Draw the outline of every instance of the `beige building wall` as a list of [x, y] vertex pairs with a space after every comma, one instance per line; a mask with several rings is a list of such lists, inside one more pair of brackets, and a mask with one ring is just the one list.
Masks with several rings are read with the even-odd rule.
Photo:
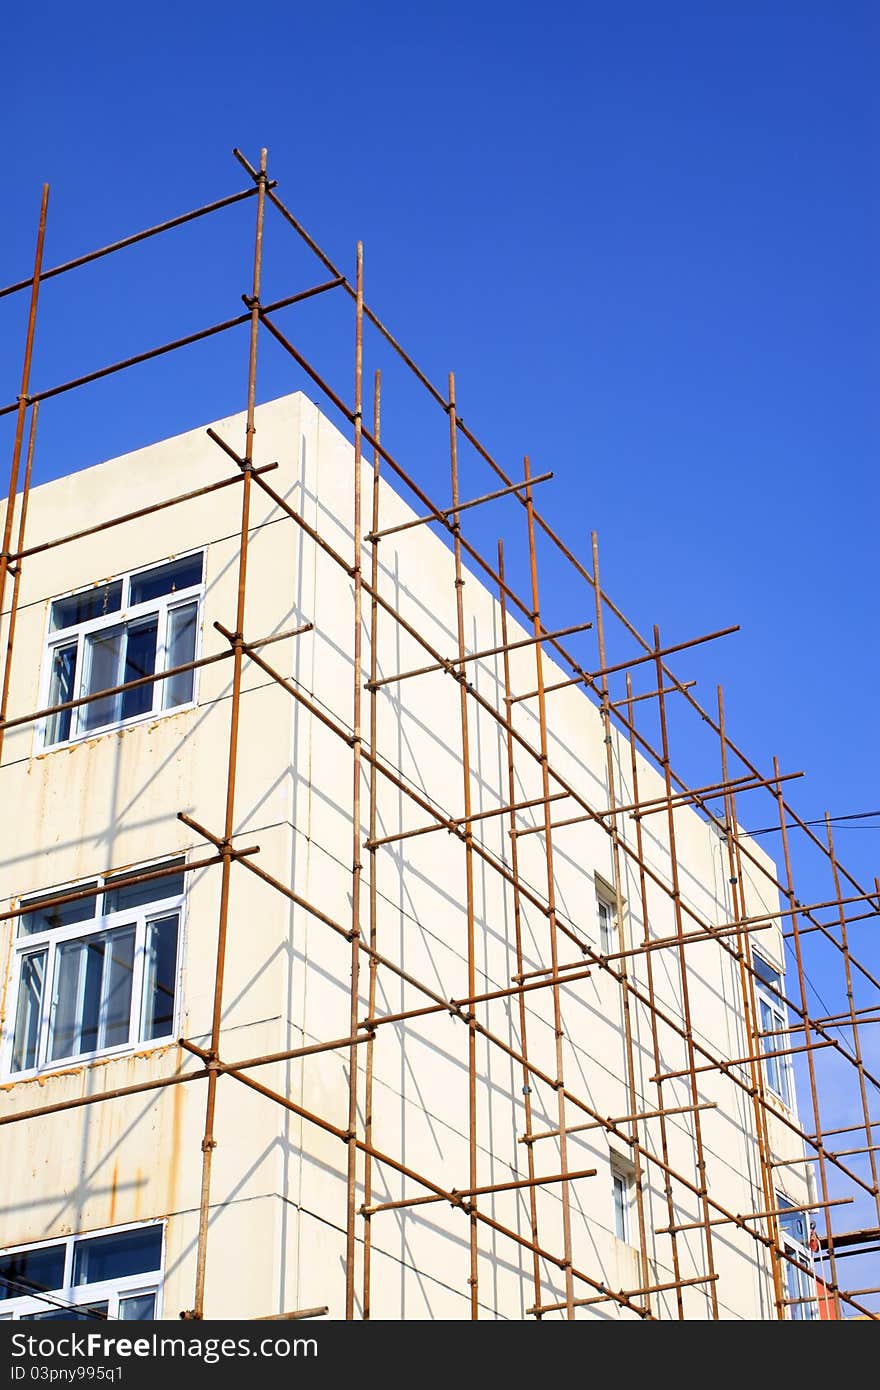
[[[56, 749], [42, 750], [38, 724], [8, 729], [0, 772], [3, 825], [0, 904], [7, 911], [22, 897], [179, 852], [203, 858], [207, 847], [176, 817], [180, 810], [222, 835], [232, 667], [226, 659], [198, 671], [194, 706]], [[0, 1248], [156, 1218], [166, 1223], [164, 1317], [192, 1307], [206, 1082], [200, 1080], [18, 1123], [0, 1129], [4, 1190]], [[205, 1315], [243, 1318], [327, 1303], [332, 1317], [343, 1314], [346, 1149], [336, 1138], [225, 1078], [220, 1079]], [[351, 924], [351, 749], [253, 664], [245, 664], [235, 821], [236, 845], [260, 845], [256, 862], [341, 924]], [[231, 1061], [348, 1034], [350, 945], [241, 867], [233, 868], [221, 1055]], [[238, 485], [34, 556], [24, 562], [9, 717], [40, 707], [49, 604], [54, 597], [203, 546], [207, 588], [199, 638], [203, 656], [227, 648], [214, 622], [234, 627], [241, 493]], [[352, 580], [255, 486], [253, 490], [245, 633], [250, 641], [311, 621], [315, 631], [267, 648], [266, 659], [340, 723], [352, 727]], [[467, 1031], [445, 1014], [377, 1030], [372, 1142], [449, 1189], [468, 1186]], [[468, 994], [463, 844], [440, 830], [376, 852], [379, 948], [447, 999]], [[27, 531], [32, 545], [212, 482], [234, 467], [200, 429], [33, 490]], [[468, 1220], [444, 1203], [373, 1217], [373, 1317], [468, 1317]], [[271, 483], [345, 557], [352, 553], [352, 448], [307, 398], [298, 393], [258, 408], [255, 464], [279, 462]], [[447, 816], [463, 815], [459, 695], [441, 672], [380, 689], [378, 752]], [[601, 969], [563, 991], [565, 1084], [604, 1116], [627, 1115], [619, 985]], [[573, 1264], [615, 1289], [639, 1289], [642, 1275], [633, 1245], [615, 1239], [610, 1164], [630, 1162], [626, 1145], [594, 1127], [569, 1138], [569, 1169], [597, 1168], [597, 1175], [572, 1184]], [[452, 553], [444, 541], [421, 526], [380, 542], [380, 589], [443, 655], [457, 652]], [[699, 1076], [709, 1192], [732, 1213], [763, 1208], [751, 1099], [717, 1070]], [[3, 1111], [12, 1114], [198, 1067], [177, 1045], [131, 1051], [22, 1080], [3, 1074]], [[500, 1183], [527, 1175], [521, 1069], [506, 1054], [478, 1038], [479, 1182]], [[179, 1034], [203, 1044], [210, 1032], [220, 873], [216, 866], [189, 875], [181, 956]], [[596, 824], [578, 824], [553, 835], [558, 920], [595, 948], [598, 942], [596, 895], [613, 882], [610, 839]], [[747, 1053], [737, 964], [709, 941], [687, 951], [694, 1041], [730, 1059]], [[550, 763], [598, 808], [606, 806], [604, 730], [596, 707], [575, 687], [551, 695]], [[688, 807], [675, 812], [682, 899], [711, 923], [730, 920], [726, 844], [703, 819]], [[731, 1224], [713, 1228], [720, 1314], [729, 1319], [773, 1316], [767, 1252]], [[476, 859], [477, 990], [510, 985], [515, 928], [510, 885]], [[484, 1226], [480, 1232], [480, 1316], [520, 1319], [533, 1302], [530, 1252]], [[345, 1129], [348, 1097], [347, 1050], [261, 1069], [258, 1078]], [[474, 812], [507, 804], [507, 748], [503, 729], [470, 701]], [[663, 1173], [653, 1164], [643, 1174], [652, 1282], [672, 1280]], [[463, 595], [470, 651], [501, 643], [499, 603], [470, 571]], [[526, 995], [529, 1058], [550, 1075], [556, 1070], [550, 989]], [[379, 615], [378, 666], [381, 676], [426, 664], [426, 652], [386, 615]], [[641, 1108], [656, 1108], [650, 1017], [634, 1005], [635, 1067]], [[427, 817], [389, 782], [379, 779], [379, 836], [426, 823]], [[540, 1244], [562, 1255], [562, 1195], [558, 1183], [538, 1191]], [[522, 902], [525, 970], [550, 963], [547, 916]], [[681, 1019], [678, 955], [667, 949], [652, 956], [658, 1003]], [[528, 1194], [520, 1190], [480, 1200], [480, 1209], [529, 1238]], [[692, 1115], [668, 1119], [670, 1163], [695, 1179]], [[547, 890], [543, 836], [519, 838], [520, 872], [543, 901]], [[0, 923], [4, 1039], [13, 1024], [14, 919]], [[515, 1049], [521, 1044], [514, 998], [485, 1005], [478, 1017]], [[625, 933], [635, 943], [644, 932], [637, 866], [624, 858]], [[503, 709], [501, 657], [472, 662], [468, 675], [481, 696]], [[378, 1011], [396, 1013], [426, 1000], [380, 969]], [[476, 840], [509, 864], [508, 818], [500, 815], [475, 823]], [[665, 816], [643, 821], [649, 864], [669, 880]], [[418, 1187], [374, 1163], [374, 1201], [417, 1195]], [[682, 1278], [705, 1274], [702, 1231], [679, 1236]], [[671, 898], [648, 884], [651, 934], [676, 932]], [[779, 908], [766, 878], [746, 863], [748, 913]], [[541, 795], [539, 764], [517, 751], [517, 799]], [[632, 801], [629, 744], [614, 735], [618, 801]], [[534, 647], [511, 653], [513, 689], [535, 688]], [[536, 1128], [555, 1127], [555, 1092], [532, 1082]], [[661, 1026], [663, 1065], [675, 1073], [687, 1066], [683, 1041]], [[416, 514], [383, 482], [382, 527]], [[540, 741], [535, 701], [516, 704], [516, 726], [534, 746]], [[558, 1140], [535, 1143], [536, 1172], [559, 1173]], [[776, 925], [756, 935], [760, 951], [782, 969], [783, 943]], [[543, 1302], [565, 1298], [561, 1271], [542, 1261]], [[770, 1127], [777, 1156], [804, 1152], [783, 1121]], [[700, 1200], [674, 1183], [680, 1223], [699, 1220]], [[687, 1316], [708, 1316], [706, 1284], [683, 1289]], [[662, 778], [640, 758], [640, 798], [662, 795]], [[678, 1077], [663, 1088], [667, 1106], [689, 1104], [689, 1080]], [[216, 423], [220, 435], [241, 448], [243, 416]], [[788, 1185], [791, 1201], [807, 1201], [802, 1166]], [[654, 1298], [658, 1315], [676, 1316], [673, 1292]], [[579, 1315], [631, 1316], [605, 1301]], [[658, 1121], [646, 1122], [647, 1146], [660, 1152]], [[577, 959], [577, 947], [560, 935], [560, 961]], [[545, 658], [547, 684], [570, 674]], [[573, 802], [557, 802], [554, 817], [578, 812]], [[509, 640], [532, 635], [511, 618]], [[646, 989], [645, 957], [631, 968]], [[568, 1124], [587, 1120], [569, 1104]]]

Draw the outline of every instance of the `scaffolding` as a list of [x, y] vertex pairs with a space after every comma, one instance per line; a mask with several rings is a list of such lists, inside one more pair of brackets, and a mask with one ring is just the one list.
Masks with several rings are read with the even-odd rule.
[[[668, 664], [671, 657], [735, 631], [731, 626], [673, 645], [641, 634], [601, 587], [596, 534], [589, 563], [579, 560], [538, 511], [534, 493], [552, 474], [510, 476], [460, 418], [452, 373], [444, 392], [432, 382], [365, 301], [362, 245], [352, 279], [335, 266], [280, 198], [263, 149], [257, 167], [234, 150], [248, 183], [242, 190], [53, 267], [42, 268], [49, 186], [43, 187], [33, 274], [0, 292], [29, 298], [20, 390], [0, 415], [14, 415], [14, 440], [0, 556], [0, 611], [7, 619], [0, 698], [0, 760], [6, 730], [219, 660], [232, 663], [225, 805], [211, 826], [178, 816], [207, 848], [182, 871], [220, 871], [220, 900], [209, 1045], [181, 1038], [197, 1069], [1, 1116], [3, 1125], [179, 1084], [206, 1083], [201, 1190], [192, 1319], [204, 1317], [215, 1117], [222, 1087], [244, 1086], [336, 1138], [346, 1152], [345, 1318], [371, 1317], [371, 1236], [383, 1212], [431, 1204], [467, 1226], [469, 1254], [462, 1276], [473, 1319], [479, 1312], [479, 1252], [488, 1232], [514, 1243], [529, 1255], [530, 1315], [537, 1319], [610, 1303], [644, 1320], [659, 1316], [658, 1294], [673, 1293], [678, 1318], [686, 1317], [683, 1289], [702, 1289], [706, 1316], [720, 1316], [714, 1243], [718, 1228], [733, 1227], [753, 1241], [780, 1319], [817, 1297], [834, 1316], [880, 1317], [864, 1299], [875, 1297], [880, 1224], [876, 1095], [880, 1089], [863, 1031], [880, 1023], [880, 982], [850, 949], [851, 928], [880, 914], [880, 881], [866, 890], [838, 859], [829, 815], [821, 837], [789, 803], [778, 761], [764, 773], [727, 733], [722, 689], [708, 710]], [[237, 603], [220, 652], [114, 688], [30, 712], [9, 711], [9, 699], [22, 568], [35, 555], [219, 489], [241, 487]], [[219, 459], [234, 468], [214, 483], [61, 537], [28, 538], [26, 521], [41, 403], [241, 325], [250, 332], [244, 448], [210, 431]], [[30, 375], [42, 283], [248, 199], [255, 209], [252, 280], [240, 314], [68, 381], [33, 390]], [[338, 921], [260, 865], [257, 847], [239, 844], [234, 834], [243, 673], [251, 663], [351, 749], [351, 916]], [[238, 1062], [220, 1052], [232, 875], [253, 875], [350, 945], [348, 1035]], [[270, 644], [311, 631], [311, 623], [265, 637], [244, 632], [252, 501], [257, 490], [350, 578], [354, 728], [345, 727], [272, 664]], [[388, 1026], [448, 1014], [467, 1035], [468, 1171], [460, 1188], [442, 1174], [417, 1172], [378, 1145], [373, 1130], [374, 1055]], [[342, 554], [272, 486], [270, 466], [252, 464], [260, 335], [269, 334], [338, 415], [353, 442], [354, 535], [352, 553]], [[384, 849], [441, 829], [461, 842], [467, 933], [467, 985], [460, 998], [447, 999], [385, 952], [378, 929], [377, 864]], [[568, 1136], [589, 1129], [602, 1130], [630, 1154], [635, 1175], [639, 1286], [611, 1290], [599, 1275], [572, 1264], [571, 1186], [596, 1171], [571, 1167]], [[460, 710], [461, 814], [451, 819], [394, 767], [378, 745], [378, 691], [429, 672], [445, 672]], [[381, 528], [379, 478], [394, 478], [425, 512], [404, 526], [433, 526], [452, 544], [458, 650], [444, 656], [381, 590], [379, 543], [403, 526]], [[434, 502], [381, 440], [381, 373], [374, 373], [370, 423], [365, 418], [364, 332], [377, 335], [447, 420], [451, 506]], [[605, 1117], [564, 1078], [564, 987], [603, 971], [619, 989], [627, 1113]], [[553, 835], [575, 823], [601, 827], [611, 846], [616, 949], [593, 949], [557, 909]], [[705, 1155], [701, 1078], [711, 1072], [748, 1100], [759, 1161], [761, 1198], [756, 1211], [733, 1212], [718, 1201]], [[478, 1038], [507, 1055], [523, 1088], [509, 1102], [524, 1109], [526, 1179], [486, 1185], [478, 1182]], [[347, 297], [353, 307], [353, 396], [350, 402], [330, 385], [276, 322], [281, 309], [327, 295]], [[748, 1046], [741, 1057], [721, 1057], [697, 1037], [691, 1014], [691, 953], [708, 940], [735, 963]], [[600, 711], [606, 751], [602, 805], [553, 765], [549, 752], [553, 693], [578, 686]], [[730, 887], [728, 920], [707, 921], [680, 890], [675, 811], [692, 807], [721, 837]], [[759, 1013], [751, 938], [774, 914], [749, 915], [743, 887], [745, 871], [764, 877], [783, 905], [776, 916], [797, 968], [789, 995], [762, 981], [794, 1022], [768, 1031]], [[342, 1125], [262, 1083], [255, 1074], [268, 1065], [332, 1051], [348, 1057], [348, 1116]], [[499, 876], [512, 904], [516, 940], [505, 987], [478, 992], [473, 877], [477, 864]], [[464, 533], [467, 512], [504, 496], [522, 506], [528, 555], [528, 592], [522, 597], [507, 580], [503, 542], [488, 560]], [[812, 1237], [818, 1265], [807, 1268], [783, 1238], [774, 1171], [796, 1163], [816, 1167], [821, 1228]], [[326, 278], [270, 302], [262, 300], [263, 224], [276, 214], [305, 245]], [[507, 749], [506, 806], [487, 812], [474, 811], [470, 737], [475, 711], [497, 723]], [[669, 709], [672, 702], [717, 738], [718, 763], [702, 786], [688, 786], [671, 762]], [[570, 585], [588, 600], [588, 620], [556, 629], [540, 608], [539, 542], [567, 565]], [[467, 651], [465, 562], [498, 597], [503, 622], [500, 646]], [[770, 801], [781, 848], [781, 878], [769, 871], [740, 827], [737, 799], [750, 791]], [[801, 1126], [766, 1085], [767, 1060], [797, 1055], [806, 1085], [808, 1117]], [[425, 665], [386, 677], [376, 666], [380, 614], [425, 651]], [[552, 1073], [529, 1056], [526, 1002], [533, 991], [548, 991], [557, 1049]], [[809, 955], [816, 940], [835, 954], [840, 1007], [816, 1014], [809, 1001]], [[376, 803], [386, 783], [418, 810], [426, 824], [380, 837]], [[830, 887], [822, 900], [800, 901], [792, 873], [798, 844], [822, 858]], [[529, 1202], [529, 1236], [496, 1221], [480, 1199], [520, 1189]], [[848, 1124], [824, 1127], [818, 1059], [829, 1048], [839, 1064], [834, 1103], [846, 1105]], [[547, 1184], [561, 1193], [562, 1248], [544, 1246], [535, 1190]], [[527, 971], [519, 924], [525, 904], [547, 924], [543, 968]], [[639, 1095], [633, 1061], [636, 1016], [650, 1028], [654, 1095], [648, 1103]], [[421, 993], [425, 1004], [392, 1014], [379, 1011], [379, 979], [384, 971]], [[492, 702], [468, 678], [468, 664], [493, 655], [502, 658], [504, 699]], [[670, 1164], [667, 1126], [672, 1116], [689, 1117], [694, 1164], [687, 1172]], [[519, 1012], [519, 1047], [511, 1046], [485, 1023], [487, 1003], [507, 999]], [[461, 500], [458, 450], [467, 445], [493, 485], [479, 496]], [[521, 838], [541, 835], [547, 877], [538, 888], [522, 875], [518, 861]], [[473, 829], [487, 815], [505, 818], [511, 850], [504, 858], [486, 848]], [[627, 865], [639, 876], [642, 936], [632, 940], [622, 886]], [[681, 1016], [658, 1003], [654, 974], [661, 957], [674, 970]], [[377, 1169], [401, 1175], [418, 1191], [397, 1201], [375, 1200]], [[645, 1172], [658, 1176], [667, 1224], [653, 1231], [642, 1193]], [[834, 1227], [853, 1199], [869, 1200], [877, 1224], [853, 1231]], [[673, 1280], [657, 1283], [648, 1261], [650, 1236], [666, 1238]], [[534, 688], [513, 690], [510, 652], [532, 648]], [[804, 1148], [803, 1159], [774, 1159], [769, 1126], [786, 1128]], [[623, 737], [629, 747], [632, 800], [622, 799], [611, 734]], [[676, 930], [664, 936], [652, 932], [649, 890], [670, 902]], [[663, 838], [669, 873], [660, 873], [643, 850], [645, 820]], [[681, 1236], [698, 1231], [703, 1265], [695, 1275], [682, 1273]], [[588, 670], [563, 641], [588, 630], [596, 640], [595, 661]], [[518, 801], [516, 768], [523, 761], [540, 777], [540, 796]], [[663, 778], [663, 796], [639, 799], [640, 759]], [[821, 1295], [792, 1296], [787, 1275], [791, 1266], [821, 1283]], [[611, 623], [635, 648], [634, 656], [610, 663], [606, 638]], [[559, 1271], [565, 1297], [548, 1303], [542, 1290], [541, 1262]], [[548, 1128], [530, 1098], [535, 1080], [556, 1094]], [[538, 742], [526, 736], [516, 710], [526, 701], [537, 712]], [[572, 674], [564, 681], [545, 681], [544, 650]], [[662, 1042], [674, 1039], [684, 1065], [670, 1071]], [[178, 863], [134, 876], [132, 883], [182, 872]], [[530, 637], [508, 641], [510, 620], [525, 622]], [[838, 1266], [854, 1256], [864, 1273], [848, 1280]], [[670, 1082], [686, 1082], [688, 1103], [676, 1106]], [[372, 462], [372, 495], [363, 495], [362, 465]], [[650, 673], [650, 689], [635, 694], [633, 673]], [[612, 699], [613, 676], [625, 677], [626, 697]], [[85, 888], [49, 900], [58, 906], [89, 894]], [[870, 991], [870, 1003], [856, 1007], [855, 981]], [[559, 1170], [541, 1156], [549, 1139]], [[538, 812], [538, 824], [520, 823], [525, 809]], [[649, 708], [660, 732], [643, 732]]]

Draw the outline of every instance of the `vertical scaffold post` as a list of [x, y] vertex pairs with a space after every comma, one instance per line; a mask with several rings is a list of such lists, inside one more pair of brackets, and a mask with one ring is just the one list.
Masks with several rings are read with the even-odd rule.
[[[596, 627], [600, 676], [601, 707], [612, 855], [612, 870], [618, 950], [622, 953], [616, 965], [622, 977], [620, 989], [628, 1099], [629, 1130], [634, 1143], [632, 1147], [633, 1169], [639, 1242], [639, 1255], [642, 1287], [649, 1290], [652, 1283], [649, 1265], [647, 1231], [643, 1185], [644, 1176], [637, 1114], [640, 1107], [636, 1082], [631, 1003], [628, 985], [628, 937], [624, 915], [624, 900], [614, 764], [614, 753], [608, 676], [604, 673], [607, 663], [597, 534], [594, 530], [591, 535]], [[645, 1297], [646, 1307], [651, 1310], [651, 1297], [649, 1292]]]
[[[15, 434], [9, 476], [9, 482], [0, 556], [0, 615], [3, 611], [18, 481], [26, 415], [29, 402], [29, 392], [37, 309], [40, 286], [49, 194], [49, 184], [44, 184], [42, 193], [25, 339], [20, 390], [17, 403]], [[3, 750], [3, 725], [0, 723], [0, 758]], [[5, 667], [11, 659], [11, 650], [7, 654]]]
[[575, 1317], [574, 1290], [572, 1270], [571, 1197], [570, 1192], [564, 1075], [564, 1039], [559, 981], [556, 900], [551, 821], [549, 747], [541, 638], [544, 630], [540, 619], [540, 603], [535, 536], [535, 515], [532, 488], [530, 484], [530, 462], [527, 456], [524, 461], [526, 485], [526, 511], [530, 575], [531, 598], [537, 679], [543, 808], [545, 859], [547, 886], [548, 924], [551, 964], [553, 1024], [555, 1040], [557, 1115], [559, 1134], [563, 1236], [563, 1257], [566, 1315], [570, 1321]]
[[257, 352], [260, 311], [263, 235], [267, 174], [267, 150], [262, 148], [257, 179], [257, 202], [252, 284], [252, 292], [249, 298], [250, 321], [246, 421], [235, 628], [233, 636], [233, 668], [228, 751], [219, 915], [208, 1069], [205, 1123], [202, 1145], [202, 1169], [193, 1318], [200, 1320], [204, 1317], [205, 1287], [212, 1176], [212, 1162], [216, 1141], [214, 1134], [227, 941], [239, 739], [251, 492], [255, 419]]
[[867, 1151], [878, 1223], [880, 1227], [880, 1186], [878, 1182], [878, 1168], [873, 1135], [873, 1123], [871, 1118], [859, 1024], [855, 1006], [852, 972], [845, 911], [830, 816], [826, 810], [825, 821], [828, 850], [834, 885], [841, 936], [841, 945], [844, 963], [847, 1009], [849, 1015], [855, 1064], [858, 1073], [860, 1098], [865, 1130]]
[[655, 673], [657, 681], [657, 696], [661, 735], [661, 764], [664, 777], [673, 900], [676, 934], [680, 941], [677, 946], [687, 1065], [693, 1111], [693, 1132], [706, 1261], [706, 1271], [709, 1279], [708, 1290], [712, 1318], [718, 1320], [719, 1312], [711, 1223], [708, 1199], [708, 1185], [695, 1059], [686, 948], [681, 938], [684, 934], [676, 840], [675, 817], [672, 800], [673, 796], [663, 669], [659, 628], [654, 626]]
[[[675, 1294], [678, 1320], [684, 1320], [684, 1310], [678, 1236], [675, 1221], [674, 1192], [669, 1157], [668, 1124], [663, 1094], [662, 1065], [654, 975], [654, 952], [650, 949], [644, 949], [649, 1014], [652, 1044], [652, 1059], [656, 1081], [658, 1118], [660, 1132], [662, 1168], [673, 1274], [672, 1286]], [[632, 785], [632, 803], [635, 809], [636, 847], [643, 932], [641, 947], [650, 947], [650, 922], [642, 824], [642, 819], [638, 812], [640, 800], [638, 762], [634, 720], [635, 716], [631, 674], [627, 672], [626, 677], [628, 737], [629, 741]]]
[[[19, 604], [23, 561], [20, 557], [15, 564], [13, 586], [8, 619], [2, 686], [0, 693], [0, 759], [2, 759], [4, 723], [8, 708], [15, 637]], [[15, 553], [20, 556], [24, 548], [39, 408], [39, 402], [34, 402], [32, 406], [19, 523]]]
[[[353, 536], [353, 607], [354, 611], [353, 662], [352, 890], [349, 1035], [354, 1041], [358, 1031], [360, 946], [361, 942], [360, 907], [362, 871], [361, 809], [362, 753], [361, 711], [362, 707], [362, 495], [363, 393], [363, 245], [357, 242], [355, 321], [354, 491]], [[349, 1048], [349, 1087], [347, 1145], [347, 1203], [345, 1317], [350, 1320], [354, 1318], [355, 1290], [357, 1147], [358, 1047], [353, 1040]]]
[[[374, 380], [373, 417], [373, 455], [371, 523], [370, 618], [370, 683], [369, 696], [370, 724], [369, 803], [370, 882], [369, 887], [369, 915], [368, 1018], [374, 1018], [377, 994], [378, 907], [377, 850], [374, 844], [377, 833], [378, 772], [374, 761], [378, 753], [378, 694], [375, 684], [378, 674], [378, 614], [380, 471], [381, 407], [381, 372], [376, 370]], [[364, 1108], [364, 1138], [366, 1146], [364, 1160], [364, 1208], [363, 1295], [362, 1318], [369, 1321], [371, 1314], [371, 1281], [372, 1221], [368, 1210], [372, 1197], [373, 1089], [375, 1030], [371, 1028], [366, 1045]]]
[[[774, 1301], [778, 1320], [785, 1317], [783, 1274], [779, 1257], [775, 1212], [776, 1204], [763, 1068], [757, 1057], [761, 1049], [757, 1008], [751, 962], [751, 946], [748, 932], [740, 931], [735, 935], [738, 957], [738, 971], [745, 1037], [745, 1055], [750, 1058], [751, 1095], [760, 1173], [762, 1201], [758, 1209], [766, 1211], [765, 1226], [769, 1242], [768, 1249]], [[725, 832], [732, 919], [738, 925], [749, 913], [745, 898], [745, 886], [740, 857], [735, 795], [729, 784], [728, 747], [726, 732], [723, 691], [720, 684], [717, 688], [718, 723], [721, 753], [721, 776], [724, 787]]]
[[796, 961], [804, 1041], [814, 1126], [813, 1132], [818, 1163], [826, 1234], [826, 1244], [832, 1285], [837, 1286], [836, 1260], [829, 1203], [830, 1195], [813, 1051], [813, 1030], [811, 1026], [799, 918], [792, 871], [785, 803], [781, 785], [778, 759], [774, 757], [773, 763], [776, 795], [786, 879], [786, 890], [791, 918], [791, 939]]
[[[527, 1012], [525, 996], [521, 988], [517, 993], [521, 1052], [523, 1057], [522, 1076], [525, 1135], [527, 1158], [530, 1235], [534, 1247], [539, 1244], [535, 1174], [530, 1073], [528, 1069]], [[499, 591], [506, 729], [508, 803], [512, 808], [517, 802], [514, 753], [512, 697], [503, 541], [498, 539], [498, 571], [501, 582]], [[519, 981], [524, 968], [522, 942], [522, 906], [519, 879], [519, 865], [515, 811], [511, 810], [509, 817], [509, 833], [513, 898], [513, 918], [515, 943], [516, 977]], [[541, 1301], [540, 1259], [536, 1250], [532, 1250], [532, 1274], [535, 1308], [540, 1309]], [[538, 1321], [542, 1316], [540, 1311], [535, 1315]]]
[[[469, 718], [466, 667], [461, 531], [460, 526], [457, 436], [458, 432], [454, 374], [450, 372], [448, 380], [448, 403], [452, 505], [451, 519], [453, 539], [458, 661], [456, 671], [459, 686], [464, 806], [463, 826], [465, 853], [467, 934], [467, 996], [470, 1000], [476, 993], [476, 963], [472, 807]], [[475, 1006], [470, 1004], [468, 1016], [468, 1104], [469, 1126], [469, 1189], [478, 1186], [477, 1158], [476, 1020]], [[469, 1234], [470, 1270], [468, 1282], [470, 1294], [471, 1320], [477, 1320], [479, 1315], [478, 1280], [478, 1227], [476, 1196], [469, 1200]]]

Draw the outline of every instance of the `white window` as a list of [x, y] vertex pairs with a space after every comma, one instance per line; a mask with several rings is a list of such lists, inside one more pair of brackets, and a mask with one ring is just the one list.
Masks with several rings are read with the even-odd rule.
[[793, 1210], [795, 1204], [783, 1195], [777, 1192], [777, 1206], [780, 1210], [779, 1221], [782, 1248], [796, 1260], [797, 1265], [785, 1260], [783, 1273], [787, 1302], [786, 1316], [791, 1320], [815, 1320], [818, 1316], [816, 1280], [813, 1271], [813, 1261], [809, 1246], [809, 1213]]
[[[34, 1072], [74, 1058], [98, 1055], [174, 1036], [180, 929], [184, 889], [183, 871], [139, 883], [130, 881], [141, 869], [81, 884], [76, 889], [94, 888], [94, 893], [66, 904], [51, 906], [51, 898], [64, 895], [64, 889], [22, 900], [14, 953], [12, 998], [16, 1001], [5, 1051], [6, 1074]], [[180, 859], [167, 862], [171, 866], [184, 864]]]
[[157, 1315], [163, 1263], [163, 1227], [161, 1222], [133, 1228], [120, 1228], [103, 1234], [71, 1236], [58, 1241], [0, 1252], [0, 1319], [95, 1321], [106, 1320], [153, 1320]]
[[793, 1099], [793, 1081], [789, 1056], [771, 1055], [789, 1048], [791, 1035], [787, 1030], [789, 1022], [786, 1006], [774, 991], [782, 992], [783, 979], [780, 973], [757, 952], [753, 952], [752, 964], [756, 973], [756, 998], [758, 1007], [761, 1048], [765, 1055], [764, 1067], [767, 1086], [772, 1093], [787, 1106], [791, 1106]]
[[614, 1234], [621, 1242], [630, 1243], [630, 1213], [632, 1193], [632, 1180], [631, 1175], [627, 1173], [619, 1166], [612, 1162], [611, 1172], [614, 1224]]
[[597, 892], [596, 899], [596, 905], [600, 951], [604, 955], [612, 954], [617, 951], [616, 927], [616, 908], [612, 901], [601, 893]]
[[[41, 704], [47, 709], [180, 666], [195, 659], [203, 588], [203, 554], [199, 552], [51, 602]], [[161, 680], [145, 681], [131, 689], [48, 715], [42, 723], [42, 746], [54, 746], [191, 703], [195, 695], [194, 669]]]

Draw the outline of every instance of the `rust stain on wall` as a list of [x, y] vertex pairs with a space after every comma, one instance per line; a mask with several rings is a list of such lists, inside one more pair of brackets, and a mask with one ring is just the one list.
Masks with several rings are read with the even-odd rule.
[[167, 1179], [167, 1208], [170, 1212], [176, 1209], [180, 1158], [182, 1150], [182, 1133], [184, 1094], [184, 1087], [178, 1085], [172, 1088], [172, 1104], [170, 1162], [166, 1165]]
[[109, 1219], [109, 1224], [113, 1226], [116, 1216], [117, 1193], [118, 1181], [118, 1159], [114, 1163], [111, 1181]]

